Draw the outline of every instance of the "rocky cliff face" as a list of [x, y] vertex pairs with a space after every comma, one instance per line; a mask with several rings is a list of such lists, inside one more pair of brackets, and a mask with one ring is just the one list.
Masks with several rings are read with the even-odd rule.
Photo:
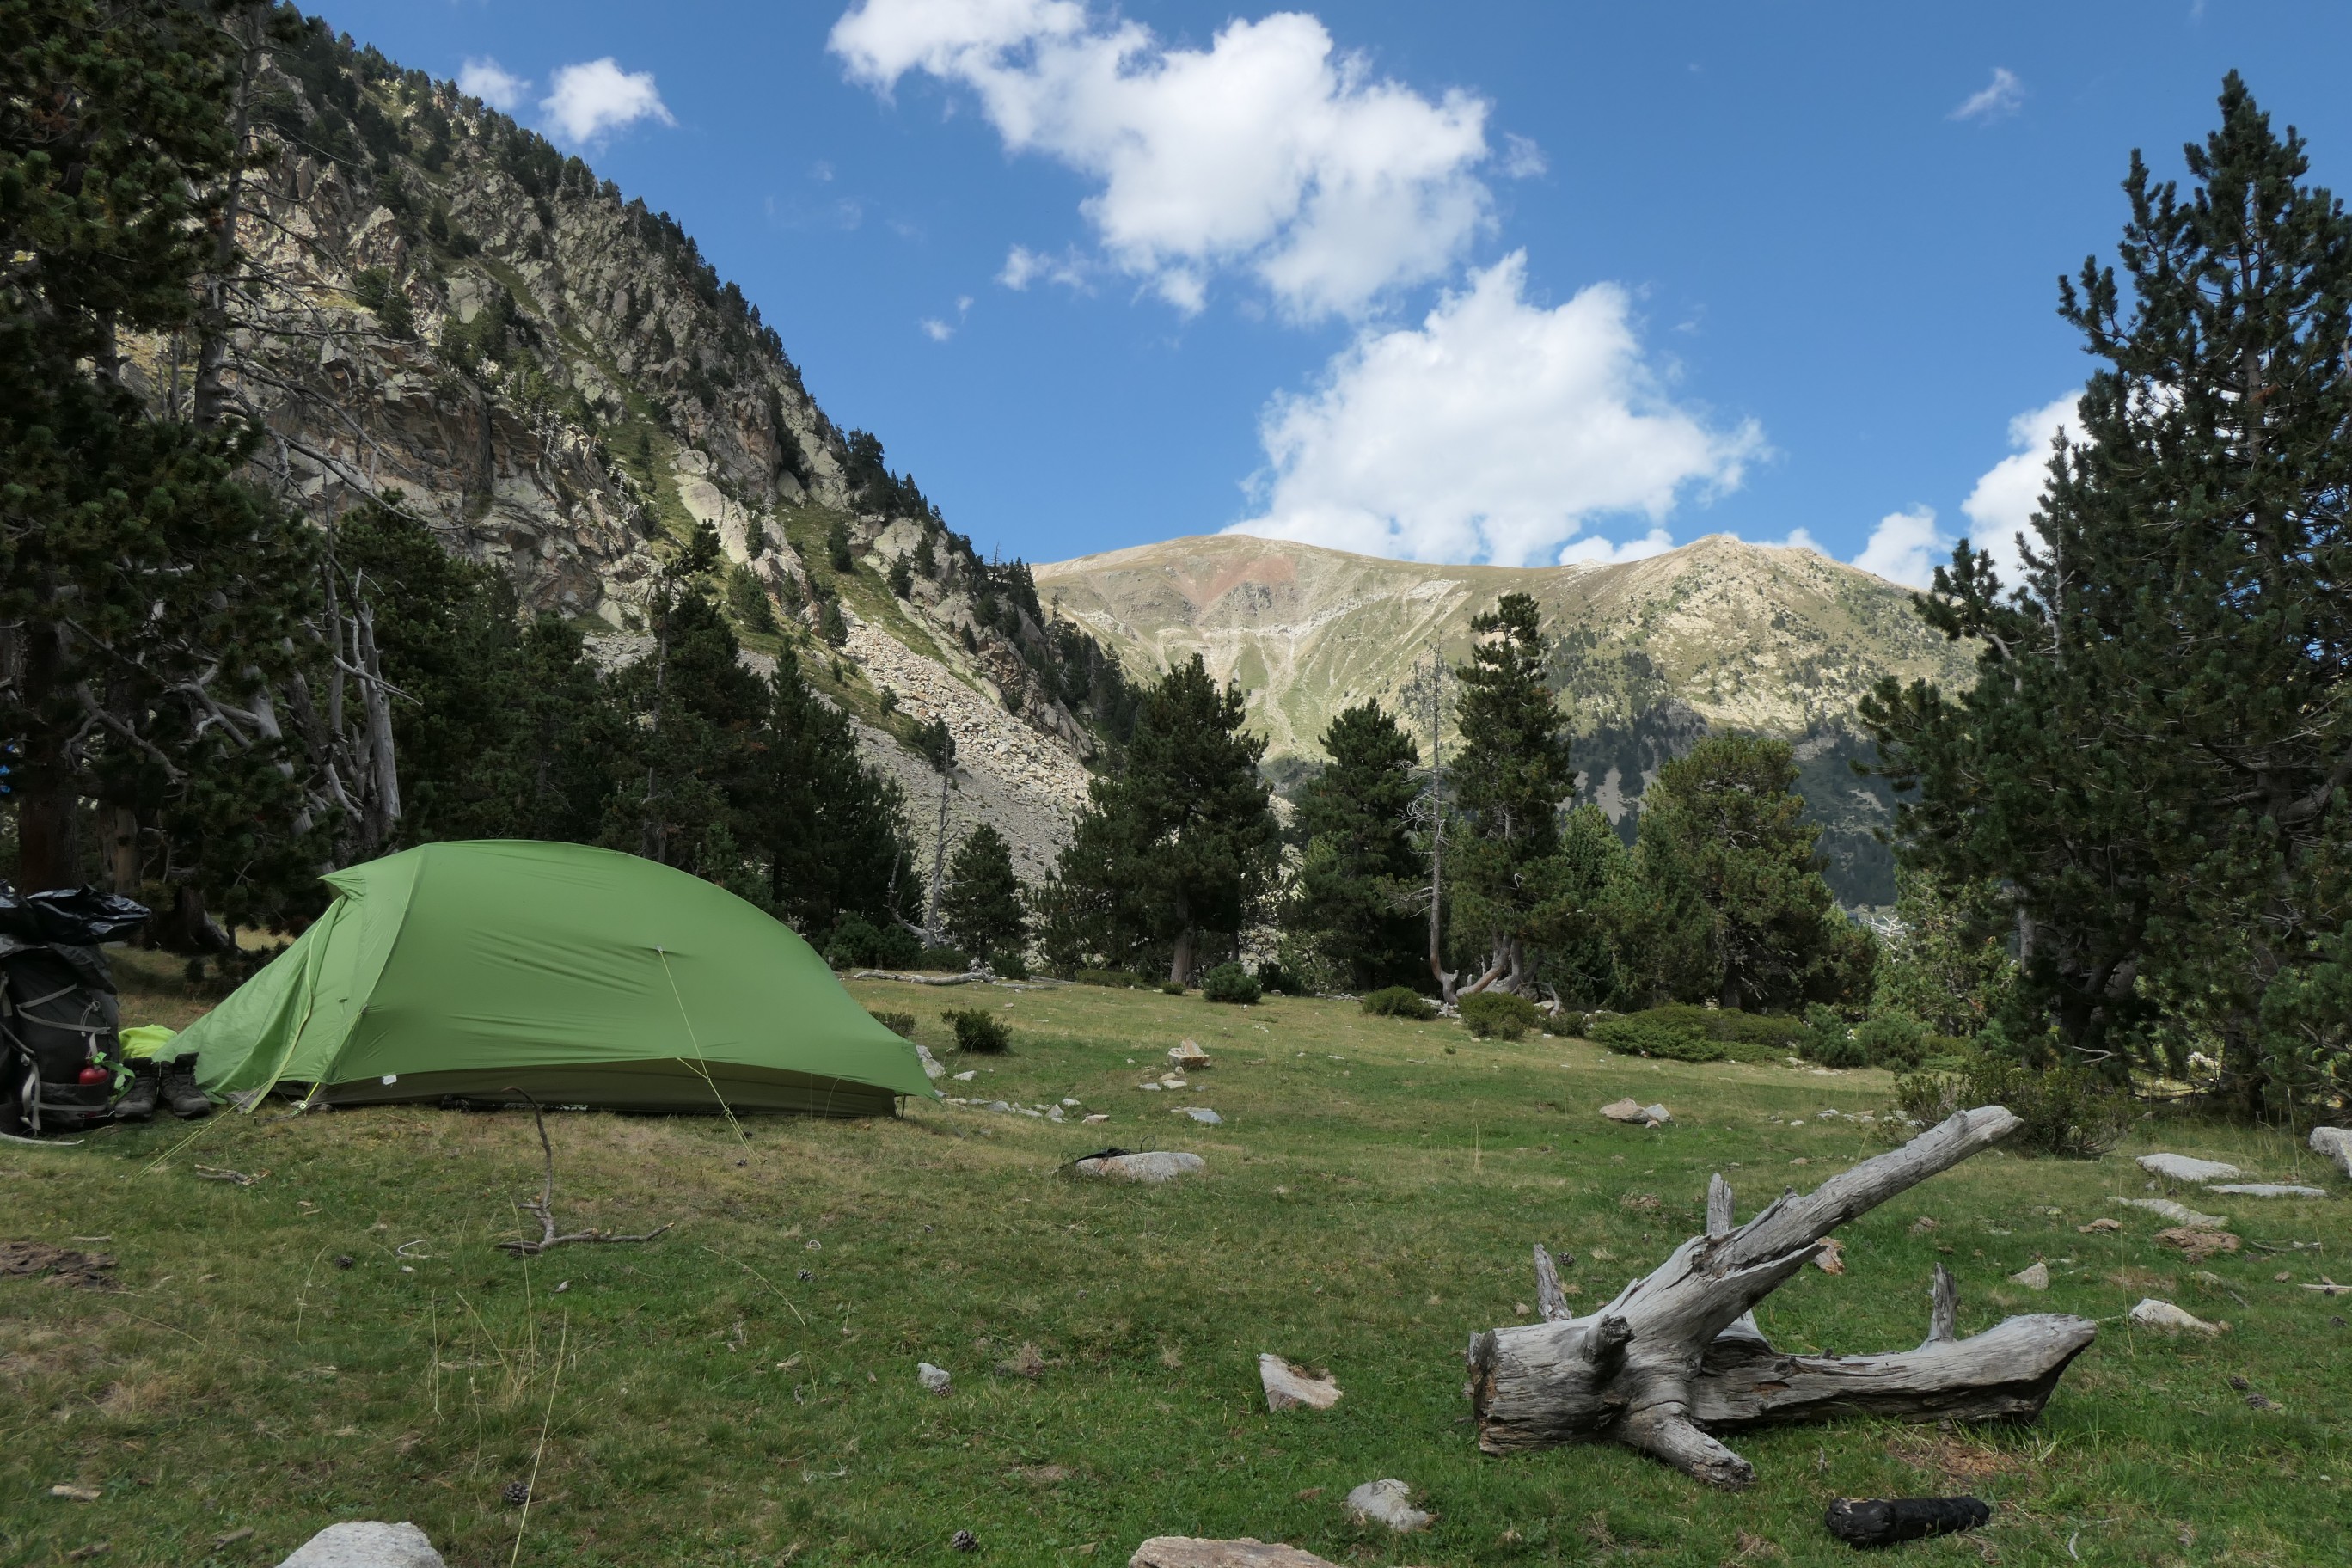
[[[1069, 699], [1068, 638], [1055, 638], [907, 481], [887, 472], [879, 442], [831, 423], [754, 306], [712, 271], [679, 226], [457, 90], [320, 31], [256, 59], [248, 110], [279, 151], [244, 189], [239, 236], [254, 267], [232, 358], [232, 394], [268, 431], [259, 468], [322, 525], [366, 498], [388, 499], [427, 522], [450, 550], [499, 564], [526, 606], [581, 619], [608, 660], [631, 657], [658, 558], [698, 521], [715, 528], [727, 556], [725, 601], [751, 658], [793, 640], [825, 695], [853, 712], [869, 756], [906, 783], [922, 855], [937, 819], [938, 775], [904, 746], [919, 725], [943, 719], [960, 742], [950, 831], [992, 820], [1034, 876], [1058, 848], [1097, 744], [1086, 702]], [[137, 344], [133, 363], [157, 400], [185, 407], [194, 370], [176, 341]]]
[[1470, 619], [1513, 590], [1535, 596], [1554, 636], [1553, 682], [1577, 729], [1584, 794], [1622, 823], [1659, 765], [1712, 731], [1762, 732], [1796, 741], [1809, 803], [1822, 824], [1833, 884], [1850, 903], [1891, 902], [1891, 863], [1870, 832], [1889, 817], [1885, 792], [1843, 765], [1864, 750], [1849, 722], [1855, 701], [1881, 675], [1964, 681], [1969, 657], [1918, 621], [1905, 589], [1806, 550], [1755, 546], [1717, 535], [1645, 561], [1615, 565], [1524, 569], [1431, 565], [1370, 558], [1290, 542], [1226, 535], [1185, 539], [1038, 567], [1035, 581], [1052, 612], [1076, 620], [1139, 668], [1201, 655], [1213, 674], [1241, 682], [1275, 766], [1320, 758], [1319, 736], [1339, 710], [1373, 697], [1395, 710], [1414, 662], [1433, 648], [1457, 663], [1468, 648]]

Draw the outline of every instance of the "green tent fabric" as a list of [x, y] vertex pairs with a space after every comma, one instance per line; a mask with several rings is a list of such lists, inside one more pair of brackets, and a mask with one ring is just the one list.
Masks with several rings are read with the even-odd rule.
[[913, 1045], [873, 1020], [797, 933], [730, 893], [674, 868], [621, 853], [567, 844], [498, 840], [431, 844], [327, 876], [336, 900], [296, 942], [178, 1038], [179, 1048], [197, 1051], [199, 1084], [219, 1098], [299, 1085], [337, 1106], [459, 1097], [498, 1100], [510, 1085], [545, 1102], [635, 1110], [888, 1114], [898, 1095], [933, 1095]]

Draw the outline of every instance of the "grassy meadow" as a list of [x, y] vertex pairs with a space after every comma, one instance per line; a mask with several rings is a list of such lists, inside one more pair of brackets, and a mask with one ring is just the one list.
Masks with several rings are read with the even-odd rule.
[[[1781, 1347], [1862, 1352], [1917, 1343], [1938, 1258], [1959, 1277], [1963, 1333], [2014, 1310], [2074, 1310], [2104, 1325], [2035, 1428], [1945, 1431], [1862, 1421], [1735, 1436], [1760, 1483], [1727, 1496], [1607, 1444], [1487, 1459], [1474, 1447], [1460, 1358], [1473, 1331], [1531, 1316], [1533, 1241], [1574, 1257], [1563, 1278], [1585, 1306], [1604, 1300], [1699, 1226], [1708, 1173], [1724, 1171], [1746, 1215], [1785, 1184], [1808, 1186], [1882, 1146], [1846, 1115], [1885, 1108], [1884, 1074], [1620, 1059], [1580, 1041], [1475, 1042], [1456, 1026], [1366, 1019], [1350, 1004], [1276, 998], [1252, 1008], [1083, 987], [960, 991], [856, 983], [866, 1005], [917, 1014], [922, 1039], [984, 1100], [1084, 1102], [1065, 1123], [928, 1103], [883, 1122], [550, 1116], [564, 1227], [673, 1228], [646, 1246], [573, 1247], [529, 1261], [499, 1253], [541, 1175], [529, 1116], [402, 1107], [108, 1130], [72, 1148], [0, 1147], [1, 1236], [113, 1254], [121, 1291], [0, 1279], [0, 1563], [55, 1563], [107, 1542], [106, 1564], [269, 1564], [334, 1520], [415, 1521], [453, 1564], [1118, 1563], [1154, 1533], [1284, 1540], [1346, 1563], [1843, 1563], [1820, 1521], [1831, 1496], [1974, 1492], [1996, 1505], [1989, 1530], [1905, 1550], [1923, 1563], [2297, 1564], [2343, 1561], [2352, 1532], [2352, 1305], [2299, 1289], [2330, 1270], [2352, 1279], [2342, 1184], [2282, 1135], [2159, 1121], [2095, 1163], [1983, 1155], [1849, 1226], [1844, 1276], [1807, 1268], [1758, 1314]], [[2331, 1185], [2339, 1201], [2184, 1200], [2231, 1215], [2248, 1249], [2193, 1268], [2153, 1241], [2164, 1221], [2110, 1203], [2145, 1188], [2130, 1154], [2161, 1146]], [[1155, 1190], [1076, 1182], [1059, 1168], [1104, 1144], [1200, 1152], [1206, 1176]], [[1266, 1413], [1254, 1364], [1261, 1350], [1333, 1371], [1347, 1394], [1331, 1412]], [[1438, 1522], [1409, 1539], [1349, 1522], [1343, 1494], [1381, 1476], [1407, 1480]], [[965, 1004], [1001, 1009], [1015, 1031], [1007, 1058], [956, 1058], [939, 1010]], [[2120, 1314], [2151, 1293], [2231, 1326], [2220, 1339], [2174, 1341], [2131, 1331]], [[163, 969], [137, 968], [125, 1021], [182, 1021], [198, 1006]], [[1215, 1058], [1184, 1092], [1139, 1091], [1186, 1035]], [[1594, 1110], [1625, 1094], [1673, 1109], [1670, 1129], [1620, 1127]], [[2054, 1276], [2044, 1295], [2006, 1282], [2039, 1257]], [[918, 1387], [919, 1360], [952, 1372], [945, 1398]], [[1193, 1104], [1223, 1115], [1214, 1128], [1171, 1113]], [[537, 1476], [527, 1514], [506, 1493]], [[2076, 1231], [2113, 1213], [2119, 1234]]]

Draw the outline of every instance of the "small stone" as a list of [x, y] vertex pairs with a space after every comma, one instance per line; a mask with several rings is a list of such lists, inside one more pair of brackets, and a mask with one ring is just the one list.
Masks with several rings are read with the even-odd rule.
[[2328, 1194], [2325, 1189], [2299, 1184], [2257, 1183], [2247, 1184], [2216, 1184], [2209, 1189], [2214, 1193], [2261, 1198], [2326, 1198]]
[[952, 1081], [962, 1082], [969, 1082], [973, 1080], [977, 1075], [976, 1069], [970, 1069], [952, 1075]]
[[2110, 1217], [2103, 1217], [2076, 1227], [2079, 1234], [2092, 1235], [2116, 1232], [2121, 1229], [2120, 1222]]
[[1046, 1119], [1054, 1122], [1059, 1123], [1066, 1120], [1064, 1110], [1058, 1103], [1048, 1107], [1045, 1114]]
[[2241, 1169], [2228, 1163], [2167, 1152], [2159, 1152], [2138, 1156], [2137, 1163], [2146, 1172], [2170, 1180], [2200, 1184], [2232, 1180], [2242, 1174]]
[[1626, 1123], [1638, 1123], [1648, 1120], [1644, 1109], [1637, 1100], [1627, 1098], [1601, 1107], [1599, 1113], [1612, 1121]]
[[409, 1522], [352, 1521], [331, 1525], [317, 1533], [279, 1563], [278, 1568], [445, 1568], [443, 1560], [419, 1528]]
[[[1129, 1561], [1128, 1568], [1336, 1568], [1328, 1560], [1286, 1544], [1263, 1542], [1249, 1537], [1229, 1540], [1175, 1537], [1156, 1537], [1143, 1541]], [[1320, 1493], [1319, 1487], [1297, 1494], [1302, 1500]]]
[[1654, 1127], [1663, 1125], [1671, 1121], [1672, 1118], [1667, 1109], [1662, 1104], [1652, 1104], [1643, 1109], [1642, 1115], [1647, 1124]]
[[1348, 1512], [1360, 1521], [1381, 1523], [1400, 1533], [1413, 1532], [1428, 1527], [1434, 1516], [1411, 1505], [1411, 1489], [1402, 1480], [1384, 1479], [1360, 1485], [1349, 1493], [1344, 1502]]
[[1157, 1184], [1204, 1170], [1206, 1163], [1200, 1155], [1183, 1152], [1150, 1152], [1084, 1159], [1076, 1163], [1074, 1169], [1081, 1175]]
[[1076, 1108], [1083, 1104], [1081, 1100], [1074, 1098], [1065, 1097], [1059, 1102], [1064, 1108]]
[[914, 1047], [928, 1079], [937, 1080], [946, 1074], [944, 1066], [939, 1062], [924, 1046], [918, 1044]]
[[1163, 1086], [1156, 1082], [1147, 1082], [1138, 1086], [1145, 1092], [1159, 1092]]
[[1193, 1039], [1187, 1037], [1179, 1045], [1171, 1048], [1167, 1054], [1170, 1060], [1178, 1070], [1197, 1070], [1208, 1068], [1213, 1065], [1210, 1056]]
[[2334, 1161], [2344, 1174], [2352, 1178], [2352, 1130], [2337, 1127], [2320, 1127], [2313, 1129], [2309, 1140], [2309, 1147], [2315, 1152]]
[[2216, 1230], [2228, 1223], [2228, 1216], [2201, 1214], [2169, 1199], [2157, 1198], [2121, 1198], [2115, 1201], [2124, 1205], [2141, 1209], [2157, 1215], [2178, 1225]]
[[1186, 1116], [1200, 1123], [1209, 1125], [1221, 1125], [1223, 1121], [1221, 1115], [1213, 1110], [1203, 1107], [1187, 1107], [1179, 1109], [1171, 1113]]
[[1164, 1075], [1158, 1080], [1161, 1088], [1171, 1089], [1179, 1089], [1188, 1087], [1186, 1080], [1179, 1075], [1171, 1072]]
[[81, 1502], [94, 1502], [100, 1500], [101, 1494], [99, 1489], [66, 1484], [53, 1485], [49, 1489], [49, 1495], [55, 1498]]
[[1111, 1119], [1108, 1113], [1091, 1113], [1083, 1118], [1083, 1122], [1087, 1124], [1096, 1124], [1107, 1122]]
[[1274, 1353], [1263, 1352], [1258, 1358], [1261, 1379], [1270, 1412], [1297, 1408], [1328, 1409], [1339, 1400], [1343, 1393], [1328, 1373], [1318, 1376], [1308, 1373]]
[[2050, 1287], [2051, 1278], [2046, 1262], [2036, 1261], [2026, 1268], [2009, 1276], [2011, 1282], [2035, 1291], [2046, 1290]]
[[935, 1395], [945, 1395], [951, 1391], [952, 1376], [947, 1370], [925, 1362], [918, 1364], [918, 1381], [921, 1387]]
[[2221, 1333], [2227, 1325], [2208, 1322], [2168, 1301], [2151, 1298], [2142, 1300], [2128, 1312], [2129, 1321], [2137, 1326], [2165, 1332], [2191, 1331], [2210, 1336]]

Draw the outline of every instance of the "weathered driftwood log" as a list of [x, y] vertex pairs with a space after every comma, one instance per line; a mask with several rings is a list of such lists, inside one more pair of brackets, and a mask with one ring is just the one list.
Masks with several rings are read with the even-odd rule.
[[2066, 1366], [2096, 1335], [2090, 1321], [2053, 1313], [2011, 1319], [1982, 1335], [1956, 1340], [1957, 1288], [1938, 1267], [1927, 1339], [1917, 1351], [1874, 1356], [1806, 1357], [1775, 1352], [1752, 1320], [1751, 1308], [1822, 1251], [1822, 1239], [1840, 1226], [2005, 1137], [2021, 1123], [2002, 1107], [1985, 1107], [1958, 1113], [1903, 1146], [1835, 1176], [1807, 1196], [1790, 1190], [1745, 1225], [1733, 1228], [1732, 1194], [1719, 1174], [1709, 1184], [1707, 1234], [1686, 1241], [1660, 1267], [1588, 1317], [1571, 1316], [1549, 1255], [1537, 1248], [1538, 1295], [1545, 1322], [1498, 1328], [1475, 1336], [1470, 1345], [1471, 1389], [1481, 1448], [1496, 1454], [1576, 1440], [1620, 1440], [1718, 1487], [1739, 1488], [1754, 1480], [1754, 1469], [1707, 1429], [1866, 1413], [1909, 1420], [2032, 1419]]

